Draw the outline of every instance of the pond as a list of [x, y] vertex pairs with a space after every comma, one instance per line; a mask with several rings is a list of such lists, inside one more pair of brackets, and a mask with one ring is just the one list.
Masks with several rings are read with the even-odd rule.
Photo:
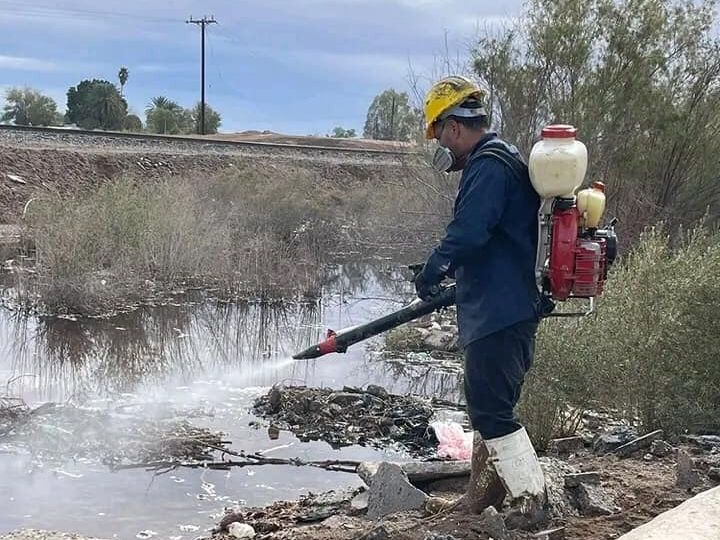
[[[391, 265], [342, 265], [324, 287], [321, 299], [314, 303], [236, 304], [215, 301], [200, 293], [178, 295], [177, 301], [102, 320], [75, 320], [21, 316], [9, 311], [0, 311], [0, 381], [11, 381], [0, 393], [21, 397], [33, 408], [47, 402], [67, 403], [90, 410], [112, 413], [111, 418], [173, 418], [225, 433], [235, 451], [267, 451], [269, 456], [298, 457], [307, 460], [330, 459], [370, 460], [407, 458], [393, 449], [379, 450], [355, 446], [337, 450], [322, 442], [301, 442], [288, 431], [273, 440], [251, 412], [253, 401], [276, 383], [337, 388], [378, 384], [395, 393], [409, 393], [458, 401], [458, 377], [429, 370], [405, 370], [401, 364], [374, 360], [360, 343], [343, 355], [332, 355], [312, 361], [293, 361], [291, 355], [319, 340], [328, 327], [337, 329], [370, 320], [398, 308], [413, 296], [410, 283]], [[356, 475], [304, 467], [266, 465], [226, 470], [178, 469], [158, 476], [141, 468], [112, 472], [107, 465], [75, 451], [82, 441], [64, 441], [60, 426], [45, 425], [48, 440], [62, 440], [64, 452], [51, 458], [33, 449], [34, 441], [4, 441], [0, 437], [0, 533], [20, 528], [62, 530], [110, 538], [192, 539], [201, 536], [216, 524], [225, 507], [239, 504], [264, 505], [277, 500], [291, 500], [310, 492], [362, 485]]]

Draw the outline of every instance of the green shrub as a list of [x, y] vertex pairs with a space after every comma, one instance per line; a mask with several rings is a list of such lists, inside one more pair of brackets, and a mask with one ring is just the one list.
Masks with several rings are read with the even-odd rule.
[[638, 419], [642, 430], [663, 429], [670, 434], [688, 430], [719, 429], [720, 413], [720, 316], [717, 311], [720, 299], [720, 234], [699, 226], [673, 243], [660, 227], [648, 230], [630, 255], [614, 270], [595, 315], [574, 321], [544, 321], [538, 336], [536, 364], [529, 375], [520, 409], [534, 436], [541, 444], [551, 436], [567, 434], [574, 429], [580, 414], [590, 408], [614, 409], [629, 419]]

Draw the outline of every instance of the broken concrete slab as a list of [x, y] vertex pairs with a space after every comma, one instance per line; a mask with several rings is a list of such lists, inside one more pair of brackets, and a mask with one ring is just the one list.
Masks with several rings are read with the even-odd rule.
[[704, 540], [720, 538], [720, 486], [704, 492], [688, 500], [676, 507], [659, 515], [649, 522], [620, 537], [618, 540]]
[[564, 476], [564, 484], [566, 488], [573, 488], [578, 487], [581, 483], [594, 484], [600, 484], [600, 473], [596, 471], [587, 471], [589, 472], [574, 473], [568, 474]]
[[616, 426], [609, 430], [598, 434], [593, 440], [592, 446], [594, 451], [599, 454], [604, 454], [612, 451], [636, 438], [637, 434], [635, 430], [629, 426], [620, 425]]
[[687, 489], [691, 489], [702, 484], [702, 479], [699, 471], [695, 468], [695, 464], [691, 457], [687, 452], [680, 450], [677, 455], [676, 478], [676, 484], [680, 487]]
[[[398, 464], [406, 475], [411, 483], [416, 484], [421, 484], [443, 479], [469, 476], [471, 469], [470, 461], [464, 460], [458, 461], [442, 461], [420, 462], [410, 462]], [[357, 473], [364, 482], [369, 486], [375, 473], [377, 472], [379, 466], [379, 462], [362, 462], [358, 468]]]
[[428, 497], [425, 493], [413, 486], [399, 465], [386, 462], [382, 462], [373, 476], [369, 491], [367, 516], [371, 519], [377, 519], [386, 515], [397, 512], [422, 509]]
[[573, 488], [579, 510], [583, 515], [592, 517], [593, 516], [610, 515], [619, 511], [619, 509], [616, 505], [614, 495], [607, 490], [599, 486], [584, 484], [580, 484], [577, 488]]
[[566, 437], [549, 440], [547, 452], [550, 455], [564, 455], [578, 452], [584, 449], [584, 439], [580, 436], [575, 436], [571, 437]]
[[646, 448], [652, 444], [652, 442], [659, 438], [663, 434], [663, 430], [656, 430], [654, 431], [634, 439], [618, 447], [613, 452], [620, 457], [627, 457], [639, 450]]
[[578, 473], [579, 471], [562, 460], [550, 457], [541, 457], [539, 459], [546, 482], [546, 489], [550, 511], [550, 517], [565, 519], [568, 516], [578, 516], [577, 504], [571, 490], [566, 489], [564, 485], [564, 477], [569, 474]]
[[585, 446], [585, 440], [581, 437], [563, 437], [559, 439], [551, 439], [548, 445], [548, 454], [553, 455], [574, 454], [581, 451]]
[[481, 513], [475, 527], [478, 530], [485, 533], [495, 540], [504, 540], [510, 537], [503, 517], [494, 507], [490, 506]]

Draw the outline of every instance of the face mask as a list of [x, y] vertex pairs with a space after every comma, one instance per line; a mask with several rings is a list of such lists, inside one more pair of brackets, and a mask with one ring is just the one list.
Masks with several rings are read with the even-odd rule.
[[447, 172], [453, 169], [453, 165], [455, 165], [455, 156], [451, 150], [442, 146], [438, 146], [432, 160], [432, 165], [433, 169], [439, 172]]
[[462, 170], [465, 166], [466, 156], [456, 157], [454, 153], [448, 148], [440, 146], [436, 150], [432, 162], [433, 169], [439, 172], [450, 172]]

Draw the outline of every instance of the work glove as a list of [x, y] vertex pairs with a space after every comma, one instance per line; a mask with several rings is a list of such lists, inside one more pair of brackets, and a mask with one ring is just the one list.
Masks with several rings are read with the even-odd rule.
[[418, 297], [424, 301], [428, 301], [438, 294], [440, 291], [439, 283], [431, 283], [425, 278], [424, 272], [420, 271], [415, 275], [414, 280], [415, 287]]

